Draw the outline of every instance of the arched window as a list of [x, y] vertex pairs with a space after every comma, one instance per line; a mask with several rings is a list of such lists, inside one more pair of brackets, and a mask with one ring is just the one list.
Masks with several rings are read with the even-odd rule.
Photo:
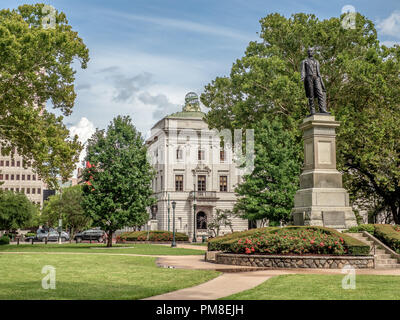
[[199, 212], [198, 211], [196, 221], [198, 231], [199, 230], [206, 230], [207, 228], [207, 215], [203, 212]]

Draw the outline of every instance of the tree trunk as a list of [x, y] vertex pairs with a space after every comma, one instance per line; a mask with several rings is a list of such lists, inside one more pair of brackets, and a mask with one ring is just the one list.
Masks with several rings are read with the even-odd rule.
[[112, 241], [113, 231], [107, 231], [107, 247], [112, 247]]
[[394, 223], [398, 225], [400, 224], [400, 214], [399, 210], [400, 208], [399, 208], [395, 205], [390, 205], [393, 217]]

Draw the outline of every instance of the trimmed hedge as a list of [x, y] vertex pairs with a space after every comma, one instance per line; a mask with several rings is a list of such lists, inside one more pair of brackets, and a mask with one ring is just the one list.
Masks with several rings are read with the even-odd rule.
[[0, 245], [6, 245], [10, 243], [10, 238], [8, 236], [4, 235], [1, 237], [0, 238]]
[[351, 233], [354, 232], [361, 232], [366, 231], [380, 240], [388, 246], [393, 250], [400, 254], [400, 226], [387, 224], [366, 224], [351, 228], [345, 231]]
[[[155, 241], [153, 242], [162, 241], [172, 241], [173, 237], [173, 232], [163, 231], [135, 231], [133, 232], [127, 232], [123, 233], [117, 237], [117, 242], [132, 241]], [[181, 233], [175, 232], [175, 241], [188, 241], [188, 235]]]
[[36, 233], [30, 232], [27, 233], [23, 236], [28, 237], [32, 237], [30, 236], [35, 237], [36, 235]]
[[360, 233], [364, 231], [365, 231], [373, 235], [375, 231], [375, 228], [373, 224], [362, 224], [357, 226], [349, 228], [350, 229], [343, 231], [346, 233]]
[[388, 246], [395, 251], [400, 254], [400, 226], [384, 224], [378, 224], [374, 225], [375, 229], [374, 236], [380, 240]]
[[[233, 253], [245, 253], [250, 254], [254, 253], [275, 254], [301, 254], [308, 253], [312, 254], [361, 255], [369, 255], [370, 247], [362, 242], [348, 235], [339, 232], [333, 229], [315, 226], [290, 226], [282, 228], [276, 227], [269, 228], [253, 229], [243, 232], [239, 232], [210, 240], [208, 246], [209, 251], [214, 250]], [[315, 243], [316, 239], [320, 242]]]

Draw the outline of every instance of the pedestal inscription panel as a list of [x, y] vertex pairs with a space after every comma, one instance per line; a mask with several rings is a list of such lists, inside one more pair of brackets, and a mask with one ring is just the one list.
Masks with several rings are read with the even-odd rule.
[[322, 212], [323, 222], [325, 227], [338, 228], [346, 228], [345, 216], [345, 212], [331, 211], [324, 211]]

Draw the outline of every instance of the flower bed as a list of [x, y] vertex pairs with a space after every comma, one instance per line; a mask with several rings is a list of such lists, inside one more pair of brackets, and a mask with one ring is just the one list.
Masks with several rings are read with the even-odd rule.
[[[162, 242], [172, 241], [173, 237], [173, 233], [166, 231], [136, 231], [134, 232], [127, 232], [123, 233], [116, 238], [117, 242], [138, 241]], [[175, 232], [175, 241], [188, 241], [188, 236], [185, 234]]]
[[250, 255], [254, 254], [275, 255], [279, 254], [288, 255], [305, 255], [309, 254], [318, 255], [368, 255], [370, 248], [362, 242], [347, 235], [340, 233], [333, 229], [313, 226], [292, 226], [294, 227], [253, 229], [251, 233], [239, 233], [233, 236], [217, 239], [217, 242], [210, 241], [209, 248], [218, 248], [218, 250], [229, 253], [244, 254]]

